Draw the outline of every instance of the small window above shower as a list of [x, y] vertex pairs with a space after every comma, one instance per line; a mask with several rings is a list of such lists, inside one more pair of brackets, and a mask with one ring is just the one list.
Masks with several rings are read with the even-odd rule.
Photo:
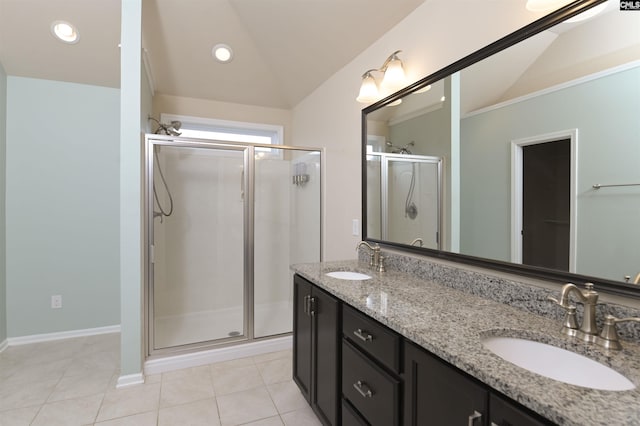
[[[254, 144], [267, 145], [283, 145], [283, 126], [260, 123], [242, 122], [199, 117], [188, 116], [169, 114], [161, 114], [161, 122], [181, 121], [182, 125], [180, 129], [181, 137]], [[256, 147], [257, 155], [261, 157], [280, 156], [278, 150], [274, 150], [267, 147]]]

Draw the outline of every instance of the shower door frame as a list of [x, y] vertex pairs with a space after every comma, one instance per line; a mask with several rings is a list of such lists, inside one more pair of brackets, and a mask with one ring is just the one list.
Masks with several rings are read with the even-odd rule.
[[[323, 259], [323, 227], [324, 149], [308, 147], [298, 147], [270, 144], [249, 143], [179, 137], [151, 134], [146, 134], [144, 147], [145, 151], [144, 191], [145, 195], [144, 212], [144, 235], [143, 239], [146, 243], [144, 249], [144, 308], [145, 358], [150, 359], [170, 355], [195, 352], [205, 349], [221, 348], [247, 342], [265, 340], [280, 336], [290, 335], [290, 332], [260, 337], [255, 337], [254, 316], [254, 259], [255, 189], [255, 160], [256, 148], [316, 152], [320, 153], [320, 180], [319, 184], [320, 212], [319, 233], [320, 237], [319, 260]], [[243, 179], [244, 203], [243, 210], [244, 248], [243, 273], [244, 271], [243, 335], [186, 344], [157, 349], [154, 346], [154, 268], [152, 248], [154, 241], [154, 197], [153, 192], [154, 146], [166, 146], [192, 148], [217, 149], [231, 151], [242, 151], [244, 155], [244, 175]]]
[[443, 161], [442, 157], [418, 155], [412, 154], [400, 154], [380, 152], [368, 152], [366, 156], [375, 156], [380, 157], [380, 195], [381, 213], [380, 217], [381, 227], [381, 240], [389, 240], [388, 232], [389, 211], [388, 213], [389, 183], [389, 161], [413, 163], [424, 163], [435, 164], [437, 168], [437, 177], [436, 181], [437, 191], [437, 216], [436, 220], [437, 224], [437, 249], [441, 250], [443, 238], [442, 229], [442, 210], [443, 194], [442, 167]]

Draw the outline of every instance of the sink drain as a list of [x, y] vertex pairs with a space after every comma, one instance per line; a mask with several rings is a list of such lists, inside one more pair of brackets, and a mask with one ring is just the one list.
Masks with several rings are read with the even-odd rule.
[[233, 337], [239, 336], [242, 334], [238, 331], [232, 331], [228, 333], [228, 336]]

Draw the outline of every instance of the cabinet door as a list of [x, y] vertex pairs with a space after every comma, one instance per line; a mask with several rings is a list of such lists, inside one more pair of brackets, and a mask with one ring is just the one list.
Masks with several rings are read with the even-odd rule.
[[520, 407], [514, 403], [493, 393], [490, 396], [490, 408], [491, 426], [534, 426], [553, 425], [553, 423], [543, 419], [537, 415], [529, 412], [523, 407]]
[[311, 313], [313, 319], [315, 336], [314, 361], [313, 377], [315, 378], [315, 390], [313, 400], [313, 405], [316, 412], [325, 424], [338, 425], [339, 421], [338, 417], [339, 413], [340, 390], [338, 377], [340, 356], [339, 347], [339, 302], [329, 294], [313, 286], [312, 294]]
[[488, 409], [488, 392], [485, 388], [433, 355], [409, 342], [405, 342], [405, 361], [404, 365], [405, 393], [405, 424], [418, 426], [439, 425], [486, 425]]
[[311, 296], [311, 284], [296, 274], [294, 277], [294, 297], [293, 340], [293, 379], [297, 384], [307, 401], [311, 403], [311, 395], [312, 383], [311, 379], [312, 363], [312, 323], [310, 314], [308, 312], [309, 303], [308, 302]]

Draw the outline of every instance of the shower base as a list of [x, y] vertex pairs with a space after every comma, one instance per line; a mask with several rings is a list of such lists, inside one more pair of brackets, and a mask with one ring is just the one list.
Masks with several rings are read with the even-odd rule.
[[[231, 333], [240, 332], [242, 335], [243, 325], [243, 315], [242, 306], [229, 308], [161, 317], [156, 317], [154, 325], [154, 343], [155, 349], [162, 349], [195, 343], [206, 342], [229, 338]], [[288, 301], [263, 304], [256, 304], [254, 310], [255, 321], [254, 332], [255, 337], [264, 337], [292, 332], [293, 305]]]

